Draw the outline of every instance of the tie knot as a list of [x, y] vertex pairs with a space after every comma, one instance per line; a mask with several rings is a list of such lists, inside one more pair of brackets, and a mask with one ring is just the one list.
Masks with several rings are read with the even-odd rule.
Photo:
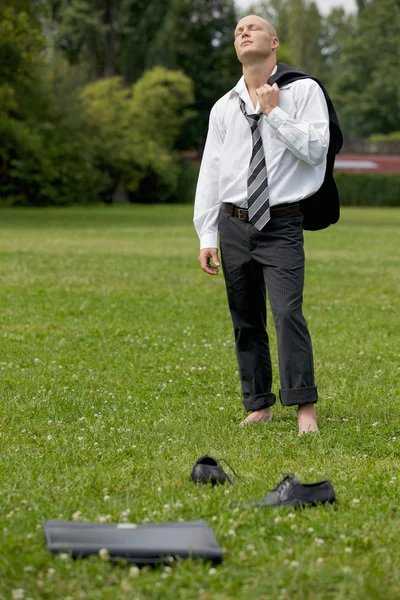
[[257, 123], [261, 117], [261, 113], [256, 113], [248, 114], [246, 110], [245, 102], [240, 98], [239, 97], [240, 103], [240, 107], [242, 112], [250, 124], [250, 125], [255, 122]]

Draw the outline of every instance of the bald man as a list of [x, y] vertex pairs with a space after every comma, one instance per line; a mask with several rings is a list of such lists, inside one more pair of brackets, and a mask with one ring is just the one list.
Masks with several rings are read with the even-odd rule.
[[200, 240], [199, 263], [206, 274], [215, 275], [219, 273], [218, 234], [229, 308], [232, 317], [244, 408], [249, 414], [241, 424], [270, 421], [272, 407], [276, 400], [272, 387], [272, 373], [266, 313], [266, 299], [268, 295], [277, 336], [280, 382], [279, 397], [283, 406], [297, 406], [298, 434], [318, 431], [315, 404], [318, 398], [315, 384], [311, 338], [302, 311], [302, 300], [304, 281], [303, 216], [298, 202], [316, 193], [324, 179], [329, 141], [329, 114], [324, 94], [316, 82], [307, 77], [284, 86], [268, 85], [267, 80], [277, 71], [276, 52], [279, 42], [275, 29], [270, 23], [255, 15], [249, 15], [239, 21], [234, 32], [234, 44], [237, 56], [243, 67], [243, 75], [234, 89], [218, 100], [211, 110], [208, 133], [196, 191], [194, 224]]

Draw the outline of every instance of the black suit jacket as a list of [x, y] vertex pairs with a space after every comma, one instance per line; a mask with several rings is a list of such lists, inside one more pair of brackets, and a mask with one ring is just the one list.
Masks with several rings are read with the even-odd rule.
[[339, 193], [333, 175], [335, 156], [340, 150], [343, 144], [343, 138], [338, 119], [332, 102], [325, 88], [319, 80], [301, 71], [299, 71], [283, 63], [278, 63], [276, 72], [268, 80], [269, 85], [277, 83], [279, 87], [300, 79], [309, 78], [315, 81], [321, 88], [324, 94], [327, 104], [329, 113], [330, 141], [327, 156], [327, 162], [325, 176], [323, 183], [319, 190], [311, 196], [306, 199], [301, 201], [301, 208], [304, 216], [303, 225], [304, 229], [313, 230], [323, 229], [338, 221], [340, 214]]

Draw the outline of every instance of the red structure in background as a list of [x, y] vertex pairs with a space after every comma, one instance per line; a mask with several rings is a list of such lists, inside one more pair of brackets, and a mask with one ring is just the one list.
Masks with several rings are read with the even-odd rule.
[[336, 158], [335, 165], [335, 171], [341, 171], [351, 173], [366, 173], [377, 174], [400, 173], [400, 155], [394, 155], [350, 154], [344, 154], [340, 153]]

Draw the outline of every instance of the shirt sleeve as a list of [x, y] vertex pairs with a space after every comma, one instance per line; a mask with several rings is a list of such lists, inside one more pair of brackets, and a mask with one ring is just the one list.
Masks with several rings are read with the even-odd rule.
[[200, 240], [200, 249], [207, 248], [218, 248], [218, 217], [220, 208], [219, 191], [219, 173], [220, 159], [224, 136], [224, 132], [217, 113], [215, 104], [210, 113], [209, 127], [198, 179], [195, 198], [194, 218], [193, 220], [195, 228]]
[[269, 124], [279, 138], [284, 142], [286, 146], [295, 156], [311, 165], [316, 166], [322, 163], [326, 158], [329, 145], [329, 112], [323, 91], [317, 83], [308, 79], [295, 82], [294, 97], [297, 110], [294, 119], [278, 106], [271, 111], [267, 117]]

